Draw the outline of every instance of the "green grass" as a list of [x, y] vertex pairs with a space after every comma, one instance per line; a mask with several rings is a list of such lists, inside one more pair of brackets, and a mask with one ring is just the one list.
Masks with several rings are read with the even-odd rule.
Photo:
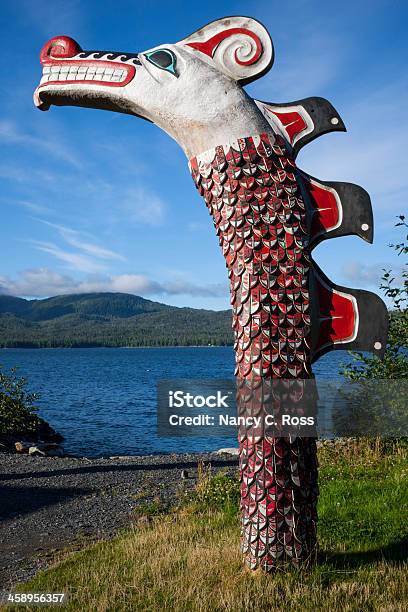
[[[238, 514], [236, 510], [236, 487], [229, 477], [204, 475], [196, 495], [175, 512], [156, 516], [154, 511], [149, 523], [122, 533], [112, 541], [94, 545], [80, 552], [62, 555], [56, 565], [15, 590], [30, 592], [70, 592], [70, 598], [66, 609], [75, 611], [148, 611], [173, 610], [178, 612], [195, 611], [261, 612], [370, 611], [396, 612], [408, 609], [406, 554], [407, 550], [406, 491], [407, 451], [402, 446], [386, 451], [381, 447], [365, 440], [340, 447], [328, 445], [320, 450], [319, 554], [317, 564], [313, 568], [268, 575], [243, 570], [239, 548]], [[229, 500], [220, 504], [219, 495], [220, 490], [228, 491]]]

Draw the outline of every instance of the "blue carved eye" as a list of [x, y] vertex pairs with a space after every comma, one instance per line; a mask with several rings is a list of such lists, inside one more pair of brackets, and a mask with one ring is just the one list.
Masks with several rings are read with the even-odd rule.
[[172, 73], [176, 76], [178, 76], [176, 72], [176, 58], [175, 54], [171, 51], [167, 49], [160, 49], [144, 54], [147, 59], [154, 65], [157, 67]]

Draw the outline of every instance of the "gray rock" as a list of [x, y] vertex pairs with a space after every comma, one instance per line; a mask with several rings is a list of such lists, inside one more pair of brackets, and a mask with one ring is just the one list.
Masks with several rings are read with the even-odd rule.
[[57, 449], [59, 448], [59, 444], [54, 442], [42, 442], [40, 441], [35, 444], [36, 447], [45, 452]]
[[239, 449], [237, 448], [222, 448], [215, 452], [215, 454], [219, 455], [226, 454], [236, 456], [238, 456], [239, 452]]
[[51, 449], [46, 452], [46, 455], [52, 457], [62, 457], [64, 456], [64, 452], [62, 448], [57, 445], [55, 448]]
[[116, 460], [126, 460], [132, 457], [128, 455], [124, 456], [119, 456], [119, 455], [117, 456], [110, 456], [109, 459]]
[[36, 446], [30, 446], [28, 452], [29, 455], [32, 456], [46, 456], [46, 453], [40, 449]]
[[30, 444], [23, 442], [19, 441], [14, 443], [15, 448], [18, 453], [28, 453], [29, 451]]

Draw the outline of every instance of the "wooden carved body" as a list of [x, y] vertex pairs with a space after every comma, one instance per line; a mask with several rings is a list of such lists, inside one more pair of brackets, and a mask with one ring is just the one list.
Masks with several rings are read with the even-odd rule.
[[[304, 201], [296, 180], [296, 166], [282, 138], [271, 139], [265, 133], [241, 139], [227, 147], [219, 146], [213, 151], [189, 160], [193, 179], [211, 214], [227, 264], [230, 284], [235, 340], [238, 409], [247, 408], [246, 399], [239, 394], [246, 381], [252, 382], [251, 411], [259, 412], [262, 408], [262, 397], [256, 398], [257, 381], [273, 378], [307, 378], [311, 376], [310, 351], [310, 334], [308, 225]], [[317, 469], [315, 440], [311, 438], [279, 438], [245, 432], [240, 438], [241, 517], [242, 548], [250, 568], [260, 566], [267, 571], [286, 560], [297, 562], [309, 557], [314, 548], [316, 539]]]
[[[332, 349], [363, 349], [381, 355], [386, 343], [387, 311], [381, 300], [370, 292], [340, 287], [330, 281], [312, 260], [312, 250], [321, 240], [352, 234], [372, 242], [373, 226], [370, 198], [364, 190], [354, 184], [320, 181], [298, 169], [294, 160], [301, 147], [324, 133], [346, 129], [334, 106], [320, 97], [285, 103], [269, 103], [249, 98], [242, 86], [264, 75], [273, 64], [273, 45], [266, 28], [254, 19], [237, 16], [216, 20], [175, 44], [160, 45], [142, 53], [85, 51], [70, 37], [58, 36], [45, 43], [40, 55], [44, 73], [33, 97], [38, 109], [47, 110], [53, 105], [76, 105], [128, 113], [156, 123], [180, 144], [190, 162], [190, 171], [213, 219], [227, 265], [230, 283], [235, 339], [238, 411], [261, 412], [269, 385], [277, 381], [298, 381], [300, 388], [294, 401], [300, 411], [305, 398], [302, 388], [313, 378], [311, 364], [321, 355]], [[316, 542], [317, 465], [315, 437], [279, 436], [257, 431], [240, 431], [241, 512], [242, 546], [248, 566], [269, 571], [284, 562], [296, 563], [309, 559]]]

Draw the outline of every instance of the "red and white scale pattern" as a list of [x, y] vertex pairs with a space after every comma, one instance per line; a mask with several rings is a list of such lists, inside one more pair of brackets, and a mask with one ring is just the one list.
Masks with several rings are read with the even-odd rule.
[[[192, 177], [211, 214], [226, 261], [230, 282], [235, 340], [238, 411], [253, 414], [262, 410], [262, 384], [273, 379], [306, 379], [312, 377], [310, 364], [309, 259], [307, 213], [295, 173], [296, 167], [281, 137], [264, 134], [243, 138], [227, 146], [220, 146], [190, 160]], [[242, 547], [247, 564], [252, 568], [262, 567], [266, 572], [283, 563], [303, 561], [311, 555], [316, 545], [317, 464], [315, 438], [274, 437], [240, 432], [241, 520]]]

